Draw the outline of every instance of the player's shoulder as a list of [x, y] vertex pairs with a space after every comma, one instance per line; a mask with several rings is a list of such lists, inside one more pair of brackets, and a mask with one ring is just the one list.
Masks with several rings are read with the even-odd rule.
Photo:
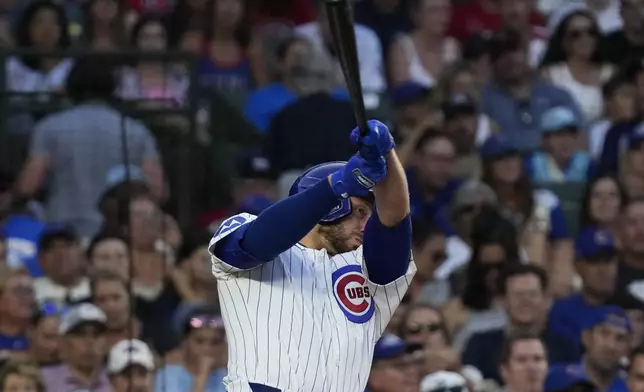
[[234, 215], [222, 221], [212, 237], [209, 248], [217, 242], [231, 233], [243, 226], [251, 222], [257, 218], [257, 216], [247, 213], [239, 213], [241, 214]]

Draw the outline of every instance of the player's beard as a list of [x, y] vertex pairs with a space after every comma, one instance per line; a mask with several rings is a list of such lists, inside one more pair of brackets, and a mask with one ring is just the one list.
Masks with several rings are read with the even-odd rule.
[[321, 235], [326, 246], [327, 251], [331, 256], [356, 250], [359, 245], [353, 244], [352, 241], [352, 235], [346, 232], [345, 226], [341, 223], [335, 223], [337, 224], [321, 225], [319, 227], [319, 234]]

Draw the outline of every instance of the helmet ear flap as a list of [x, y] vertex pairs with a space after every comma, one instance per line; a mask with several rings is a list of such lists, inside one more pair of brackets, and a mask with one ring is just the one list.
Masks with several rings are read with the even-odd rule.
[[329, 224], [333, 223], [342, 218], [351, 214], [352, 210], [351, 202], [349, 198], [345, 199], [342, 199], [339, 204], [330, 211], [320, 222], [322, 224]]

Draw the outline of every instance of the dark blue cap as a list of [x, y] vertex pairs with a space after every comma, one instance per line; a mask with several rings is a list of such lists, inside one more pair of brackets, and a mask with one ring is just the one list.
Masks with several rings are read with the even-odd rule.
[[620, 307], [614, 306], [602, 306], [592, 310], [589, 315], [584, 321], [584, 329], [590, 329], [603, 324], [625, 328], [630, 334], [631, 330], [631, 325], [628, 317], [624, 311]]
[[390, 98], [394, 106], [401, 106], [422, 100], [428, 97], [431, 91], [431, 89], [418, 83], [409, 81], [395, 86], [390, 90]]
[[407, 348], [407, 344], [403, 340], [397, 336], [389, 333], [385, 333], [377, 342], [374, 349], [373, 361], [391, 359], [398, 357], [406, 353]]
[[492, 135], [487, 139], [481, 147], [479, 152], [482, 158], [487, 159], [492, 159], [518, 153], [518, 150], [508, 139], [501, 135]]
[[581, 259], [590, 260], [606, 256], [610, 258], [616, 251], [613, 237], [609, 232], [595, 227], [591, 227], [584, 230], [578, 235], [575, 241], [576, 258]]
[[39, 251], [42, 252], [48, 250], [54, 243], [54, 242], [59, 240], [71, 244], [76, 243], [77, 237], [73, 229], [70, 227], [58, 224], [51, 223], [46, 226], [39, 236], [38, 243]]

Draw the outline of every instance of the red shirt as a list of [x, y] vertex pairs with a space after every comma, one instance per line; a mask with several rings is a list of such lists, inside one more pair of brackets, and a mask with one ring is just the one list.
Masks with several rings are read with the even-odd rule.
[[[477, 0], [474, 0], [469, 3], [454, 7], [449, 31], [449, 35], [454, 37], [463, 42], [473, 34], [486, 30], [490, 31], [494, 31], [501, 27], [501, 18], [499, 14], [487, 12], [480, 4]], [[531, 12], [529, 19], [530, 24], [535, 25], [543, 25], [542, 17], [536, 12]]]

